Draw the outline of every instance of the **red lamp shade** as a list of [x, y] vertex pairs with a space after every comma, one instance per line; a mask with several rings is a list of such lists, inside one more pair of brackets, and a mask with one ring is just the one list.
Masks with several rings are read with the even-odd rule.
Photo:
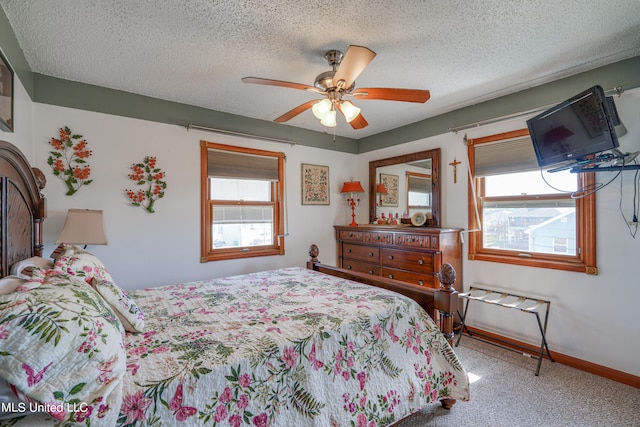
[[384, 184], [381, 183], [376, 185], [376, 193], [383, 194], [388, 194], [388, 192]]
[[359, 181], [348, 181], [350, 182], [345, 182], [341, 191], [341, 193], [360, 193], [365, 191]]

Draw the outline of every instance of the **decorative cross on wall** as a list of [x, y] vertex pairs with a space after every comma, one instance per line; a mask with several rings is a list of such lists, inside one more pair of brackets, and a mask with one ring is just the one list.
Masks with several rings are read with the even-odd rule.
[[453, 167], [454, 175], [453, 182], [456, 183], [457, 183], [457, 165], [461, 164], [461, 162], [456, 160], [455, 156], [454, 159], [454, 161], [448, 164], [451, 165]]

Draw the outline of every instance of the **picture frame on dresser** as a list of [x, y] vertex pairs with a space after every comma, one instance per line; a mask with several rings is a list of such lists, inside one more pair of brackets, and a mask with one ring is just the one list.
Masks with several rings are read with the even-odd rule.
[[14, 132], [13, 106], [14, 81], [14, 73], [8, 62], [1, 51], [0, 54], [0, 130], [7, 132]]
[[327, 166], [308, 164], [303, 163], [301, 166], [302, 188], [302, 205], [330, 205], [330, 190], [329, 167]]

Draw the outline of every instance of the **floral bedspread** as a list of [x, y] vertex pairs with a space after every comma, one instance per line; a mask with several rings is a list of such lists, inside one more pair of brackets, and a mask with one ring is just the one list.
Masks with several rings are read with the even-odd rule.
[[[117, 426], [268, 426], [367, 427], [388, 426], [427, 405], [444, 398], [468, 401], [469, 387], [467, 376], [454, 352], [425, 311], [411, 299], [395, 293], [301, 268], [289, 268], [238, 276], [129, 292], [145, 315], [144, 333], [126, 333], [127, 366], [123, 380], [122, 399]], [[45, 424], [62, 425], [40, 414], [34, 418]]]
[[386, 426], [441, 398], [468, 400], [468, 382], [466, 374], [448, 343], [428, 316], [417, 304], [401, 295], [301, 268], [290, 268], [233, 277], [129, 292], [146, 315], [145, 333], [126, 335], [128, 360], [119, 425], [174, 425], [178, 420], [190, 425], [229, 426]]

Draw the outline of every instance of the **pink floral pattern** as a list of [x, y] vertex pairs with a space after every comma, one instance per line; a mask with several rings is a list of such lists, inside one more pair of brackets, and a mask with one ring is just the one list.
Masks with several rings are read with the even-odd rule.
[[128, 359], [118, 425], [139, 426], [182, 421], [194, 425], [223, 426], [387, 426], [431, 403], [443, 398], [467, 400], [469, 391], [467, 377], [451, 347], [425, 312], [412, 300], [388, 291], [336, 278], [301, 268], [291, 268], [240, 276], [129, 292], [146, 315], [145, 333], [126, 335]]
[[102, 262], [92, 254], [74, 245], [68, 244], [61, 244], [58, 248], [54, 268], [70, 275], [82, 278], [97, 291], [112, 308], [127, 331], [136, 332], [142, 332], [144, 325], [144, 315], [135, 302], [125, 291], [115, 284], [111, 276]]
[[[122, 387], [122, 379], [126, 371], [125, 334], [120, 322], [104, 300], [84, 280], [58, 270], [33, 267], [33, 277], [23, 287], [12, 293], [0, 296], [0, 379], [12, 384], [16, 393], [23, 401], [40, 408], [49, 415], [39, 416], [64, 422], [59, 425], [113, 425], [118, 419]], [[28, 417], [22, 425], [44, 425]]]

